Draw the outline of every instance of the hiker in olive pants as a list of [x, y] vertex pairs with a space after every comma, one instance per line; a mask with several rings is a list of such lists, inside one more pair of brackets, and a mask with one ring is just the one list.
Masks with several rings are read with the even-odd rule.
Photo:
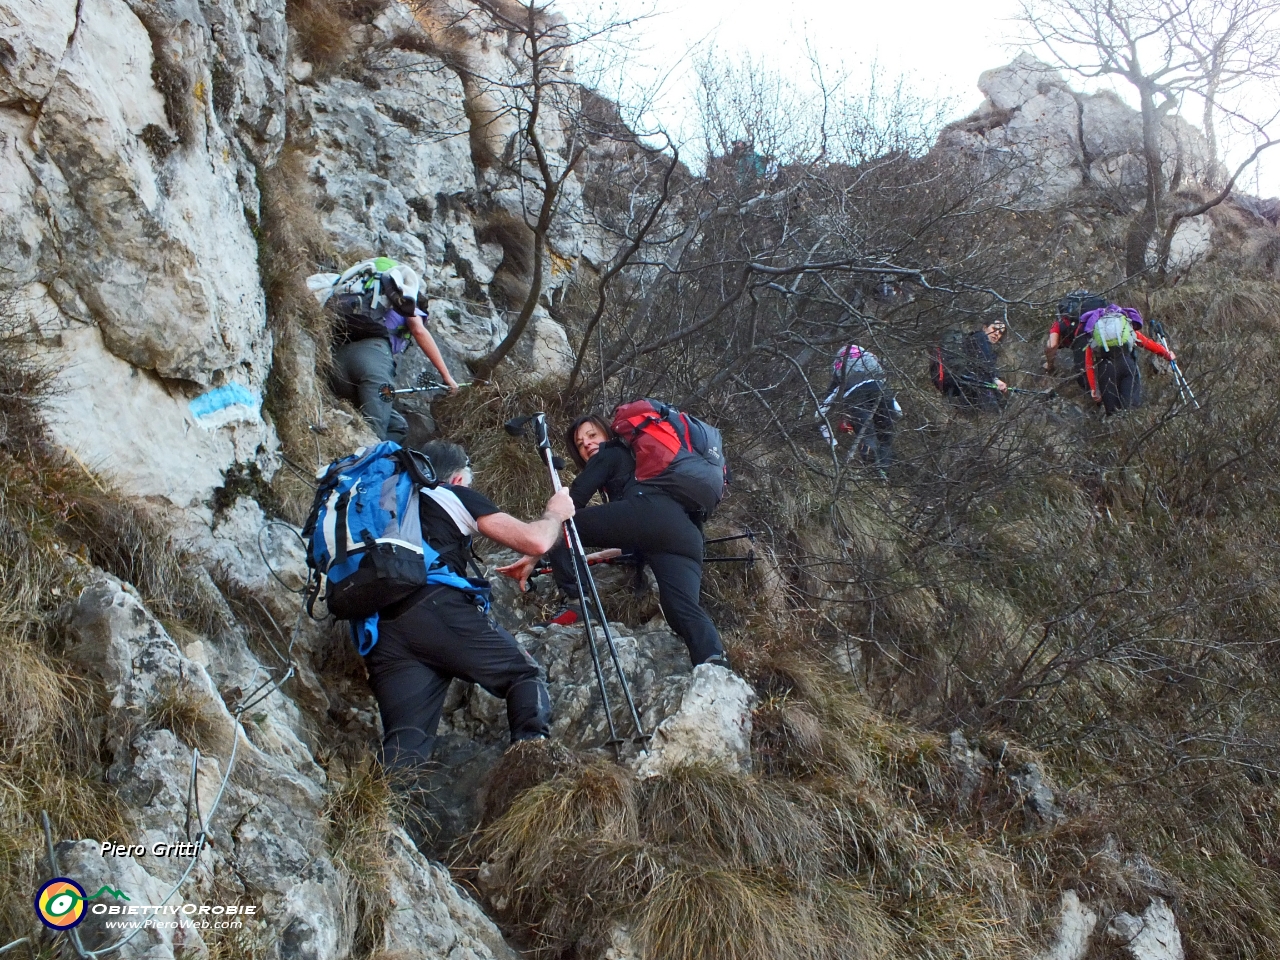
[[341, 398], [354, 402], [379, 438], [403, 444], [408, 428], [406, 420], [392, 404], [383, 400], [380, 394], [381, 386], [395, 382], [396, 364], [389, 340], [378, 337], [343, 343], [334, 350], [335, 369], [333, 379], [334, 392]]

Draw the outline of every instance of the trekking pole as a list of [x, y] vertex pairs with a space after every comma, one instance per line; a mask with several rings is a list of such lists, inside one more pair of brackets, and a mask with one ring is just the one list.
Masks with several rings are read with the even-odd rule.
[[[418, 376], [414, 386], [403, 388], [393, 388], [391, 384], [384, 384], [379, 387], [379, 397], [383, 402], [390, 403], [396, 395], [423, 393], [447, 393], [450, 389], [447, 385], [431, 377], [430, 373], [424, 372]], [[471, 386], [469, 382], [456, 385], [460, 388]]]
[[754, 543], [755, 536], [754, 532], [748, 529], [742, 533], [736, 535], [713, 538], [704, 540], [704, 545], [708, 545], [720, 543], [730, 542], [742, 539], [746, 539]]
[[1170, 366], [1175, 376], [1175, 380], [1179, 387], [1180, 393], [1185, 403], [1188, 398], [1196, 410], [1200, 410], [1201, 406], [1180, 368], [1175, 360], [1169, 360]]
[[[1169, 363], [1182, 399], [1184, 403], [1190, 401], [1197, 410], [1202, 408], [1175, 359], [1169, 359]], [[1167, 350], [1172, 352], [1162, 324], [1157, 320], [1152, 320], [1152, 331], [1155, 335], [1156, 341]]]
[[[1038, 391], [1006, 385], [1007, 393], [1032, 396], [1047, 400], [1054, 395], [1052, 390]], [[960, 377], [963, 381], [975, 386], [998, 391], [999, 389], [996, 383], [992, 381], [985, 381], [970, 377]]]
[[[594, 605], [614, 668], [636, 730], [635, 743], [646, 743], [652, 736], [645, 731], [619, 657], [584, 549], [574, 521], [571, 517], [564, 524], [565, 537], [572, 556], [576, 584], [583, 609], [583, 617], [588, 643], [603, 701], [611, 737], [609, 742], [618, 756], [623, 741], [617, 734], [606, 689], [604, 676], [595, 640], [594, 630], [588, 610], [589, 602]], [[561, 486], [550, 444], [545, 415], [540, 412], [532, 417], [512, 419], [504, 426], [511, 435], [522, 435], [525, 425], [532, 422], [537, 446], [549, 470], [554, 492], [560, 492]], [[590, 586], [590, 598], [583, 590], [583, 580]]]

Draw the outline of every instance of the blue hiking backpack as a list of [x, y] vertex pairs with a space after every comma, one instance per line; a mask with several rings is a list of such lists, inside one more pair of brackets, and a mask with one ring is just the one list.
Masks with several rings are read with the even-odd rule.
[[434, 488], [439, 485], [429, 458], [388, 440], [331, 463], [321, 475], [310, 514], [302, 530], [311, 574], [305, 602], [309, 613], [322, 595], [332, 616], [351, 621], [361, 655], [377, 643], [376, 616], [379, 610], [406, 598], [428, 583], [461, 588], [488, 610], [488, 589], [453, 572], [441, 560], [440, 555], [422, 536], [420, 501], [422, 488]]

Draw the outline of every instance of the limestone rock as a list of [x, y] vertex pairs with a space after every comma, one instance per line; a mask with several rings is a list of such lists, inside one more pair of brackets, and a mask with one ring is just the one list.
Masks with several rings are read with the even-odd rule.
[[[49, 412], [55, 438], [86, 464], [110, 474], [124, 492], [198, 510], [232, 462], [252, 460], [276, 443], [259, 410], [271, 350], [254, 240], [244, 213], [247, 202], [256, 217], [256, 189], [240, 141], [240, 119], [251, 115], [264, 151], [283, 137], [281, 83], [273, 58], [283, 54], [271, 24], [283, 18], [283, 0], [202, 5], [195, 0], [131, 7], [120, 0], [87, 0], [82, 4], [0, 0], [3, 44], [14, 53], [0, 69], [0, 103], [28, 103], [28, 113], [0, 106], [0, 175], [7, 185], [0, 211], [0, 286], [39, 333], [38, 357], [58, 374]], [[235, 42], [241, 46], [243, 91], [232, 98], [218, 65]], [[227, 117], [235, 138], [222, 127], [219, 110]], [[222, 90], [214, 90], [213, 74], [223, 77]]]
[[217, 396], [215, 391], [191, 390], [133, 366], [111, 351], [100, 329], [69, 321], [44, 296], [34, 304], [46, 319], [57, 316], [56, 324], [43, 327], [50, 339], [37, 348], [39, 355], [57, 367], [54, 392], [45, 405], [47, 421], [54, 438], [91, 469], [111, 479], [125, 493], [200, 513], [214, 490], [223, 484], [225, 472], [235, 463], [259, 463], [266, 474], [273, 472], [274, 431], [262, 420], [257, 398], [254, 406], [232, 405], [232, 418], [216, 426], [201, 426], [197, 410], [202, 397]]
[[[1211, 252], [1213, 244], [1213, 226], [1208, 214], [1182, 220], [1175, 231], [1170, 244], [1168, 266], [1172, 269], [1181, 269], [1201, 260]], [[1153, 262], [1155, 258], [1155, 241], [1147, 259]]]
[[702, 664], [694, 668], [692, 679], [684, 693], [679, 710], [662, 721], [656, 730], [646, 755], [640, 758], [635, 770], [641, 778], [656, 776], [680, 765], [695, 762], [719, 763], [736, 772], [750, 772], [751, 711], [756, 701], [755, 693], [745, 680], [723, 667], [711, 664]]
[[997, 110], [1009, 110], [1022, 105], [1053, 88], [1065, 88], [1065, 83], [1059, 71], [1024, 51], [1017, 56], [1010, 65], [985, 71], [979, 76], [978, 87]]
[[1009, 772], [1009, 778], [1012, 785], [1023, 797], [1023, 808], [1028, 828], [1033, 829], [1054, 824], [1065, 817], [1052, 788], [1045, 782], [1039, 764], [1028, 763]]
[[[1000, 185], [1001, 193], [1035, 207], [1059, 204], [1086, 181], [1125, 196], [1142, 187], [1146, 174], [1142, 151], [1141, 115], [1110, 90], [1088, 95], [1073, 92], [1058, 71], [1024, 52], [1008, 65], [982, 73], [978, 85], [987, 98], [971, 116], [948, 127], [939, 138], [936, 150], [977, 164]], [[1209, 176], [1208, 145], [1199, 130], [1179, 117], [1165, 119], [1160, 132], [1163, 155], [1169, 158], [1166, 174], [1172, 174], [1175, 163], [1182, 162], [1185, 177], [1193, 181]]]
[[1163, 899], [1155, 898], [1139, 917], [1126, 913], [1121, 913], [1112, 918], [1105, 931], [1109, 939], [1120, 946], [1135, 960], [1184, 960], [1185, 954], [1175, 915]]
[[[133, 931], [107, 928], [105, 924], [133, 918], [94, 913], [93, 907], [122, 907], [163, 904], [173, 884], [153, 877], [133, 856], [102, 856], [100, 843], [89, 839], [58, 844], [55, 850], [58, 874], [77, 881], [90, 898], [90, 910], [77, 929], [86, 950], [101, 950], [120, 942]], [[111, 955], [127, 960], [173, 960], [177, 957], [204, 960], [208, 955], [207, 947], [198, 928], [179, 911], [171, 915], [160, 916]], [[109, 891], [93, 896], [105, 888], [122, 893], [127, 899], [117, 897]], [[167, 902], [180, 907], [185, 900], [175, 896]]]
[[517, 960], [519, 955], [507, 945], [496, 928], [475, 902], [457, 888], [446, 870], [438, 864], [422, 860], [404, 832], [396, 831], [391, 841], [396, 854], [392, 862], [391, 882], [388, 897], [391, 908], [385, 924], [384, 949], [398, 956], [421, 958], [447, 958], [451, 960]]
[[428, 305], [428, 326], [435, 338], [467, 360], [477, 359], [485, 355], [496, 346], [507, 333], [507, 324], [495, 316], [484, 317], [476, 315], [467, 306], [448, 299], [431, 299]]
[[[169, 82], [184, 89], [181, 106], [168, 104], [151, 77], [157, 56], [170, 66], [156, 66], [159, 74], [176, 69], [173, 58], [206, 54], [207, 37], [192, 38], [187, 50], [159, 50], [147, 27], [122, 0], [86, 0], [81, 7], [80, 22], [41, 110], [32, 136], [38, 147], [34, 163], [49, 203], [49, 229], [58, 239], [59, 272], [89, 305], [111, 351], [135, 365], [166, 376], [213, 387], [217, 372], [235, 370], [259, 390], [267, 372], [270, 345], [256, 260], [256, 244], [244, 218], [234, 166], [222, 159], [232, 148], [211, 114], [208, 89], [196, 90], [200, 78], [174, 73]], [[157, 37], [166, 24], [152, 22]]]
[[345, 258], [354, 262], [375, 252], [403, 260], [421, 272], [429, 290], [444, 289], [456, 272], [444, 263], [448, 245], [477, 249], [470, 218], [451, 215], [455, 207], [465, 207], [465, 196], [476, 189], [466, 137], [467, 125], [461, 83], [453, 72], [422, 55], [393, 50], [380, 65], [380, 83], [375, 91], [350, 79], [336, 78], [297, 87], [297, 110], [302, 129], [316, 144], [310, 172], [326, 200], [325, 224]]
[[522, 367], [528, 371], [530, 379], [535, 381], [548, 377], [567, 377], [573, 366], [574, 354], [563, 326], [551, 318], [543, 308], [539, 307], [535, 311], [518, 346], [517, 356], [522, 362]]
[[0, 75], [0, 103], [8, 104], [17, 101], [33, 102], [42, 100], [47, 94], [58, 72], [60, 60], [75, 26], [77, 5], [75, 0], [7, 0], [0, 8], [0, 40], [6, 52], [4, 70]]
[[991, 771], [991, 763], [977, 746], [970, 744], [962, 730], [952, 730], [949, 737], [950, 762], [957, 776], [957, 798], [960, 809], [964, 809], [972, 802]]
[[1061, 909], [1053, 943], [1039, 956], [1039, 960], [1085, 960], [1089, 950], [1090, 939], [1098, 923], [1098, 914], [1082, 902], [1075, 890], [1067, 890], [1062, 894]]

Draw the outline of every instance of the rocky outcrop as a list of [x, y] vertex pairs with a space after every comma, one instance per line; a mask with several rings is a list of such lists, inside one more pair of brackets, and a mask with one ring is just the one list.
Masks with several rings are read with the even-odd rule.
[[1040, 956], [1039, 960], [1085, 960], [1088, 954], [1090, 941], [1098, 922], [1098, 914], [1084, 904], [1074, 889], [1062, 893], [1061, 908], [1053, 943]]
[[1166, 902], [1158, 898], [1150, 903], [1140, 916], [1121, 913], [1112, 918], [1105, 931], [1108, 939], [1119, 946], [1135, 960], [1184, 960], [1185, 954], [1175, 916]]
[[754, 691], [743, 679], [724, 667], [703, 663], [694, 668], [692, 676], [682, 695], [679, 708], [656, 727], [646, 753], [637, 760], [636, 771], [640, 778], [657, 776], [681, 765], [692, 763], [716, 763], [738, 773], [748, 773], [751, 769], [752, 710], [757, 701]]
[[[1087, 183], [1125, 195], [1145, 184], [1141, 116], [1111, 91], [1083, 95], [1071, 89], [1059, 71], [1024, 52], [1008, 65], [982, 73], [978, 84], [986, 99], [972, 115], [948, 127], [939, 138], [937, 150], [978, 160], [996, 175], [1004, 191], [1030, 205], [1049, 206], [1063, 201], [1075, 189]], [[1178, 116], [1165, 119], [1161, 132], [1162, 150], [1172, 174], [1174, 164], [1182, 164], [1184, 182], [1197, 182], [1209, 173], [1210, 160], [1207, 142], [1199, 131]]]

